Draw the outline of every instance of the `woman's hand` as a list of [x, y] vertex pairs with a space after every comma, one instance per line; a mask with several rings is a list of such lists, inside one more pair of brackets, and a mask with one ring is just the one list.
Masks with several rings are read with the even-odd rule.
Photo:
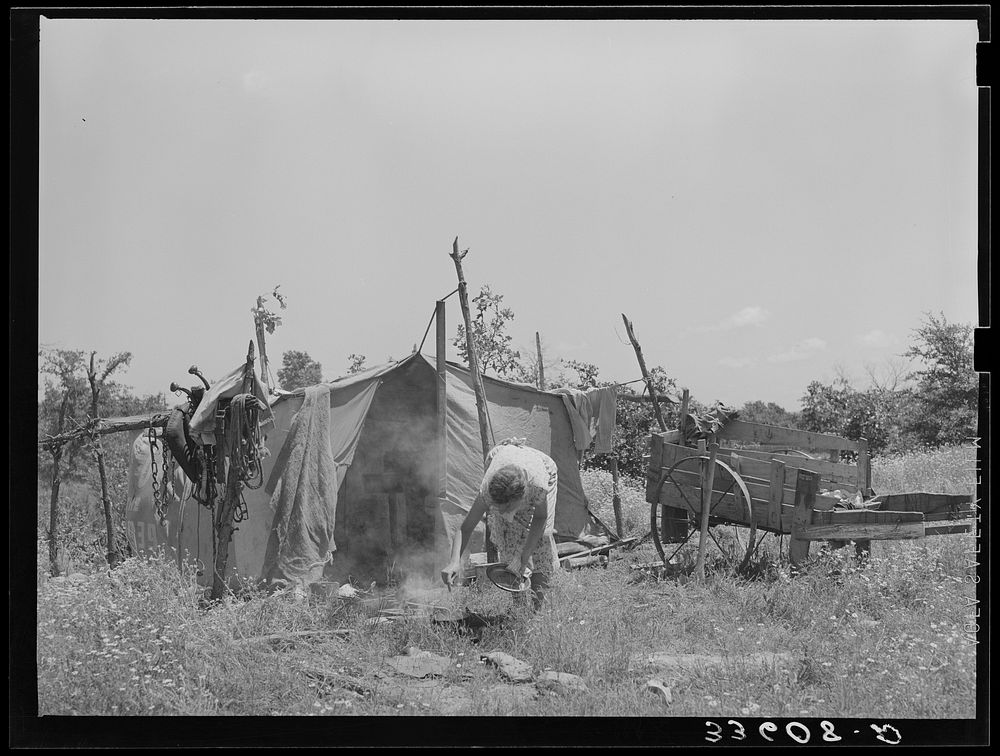
[[441, 571], [441, 577], [446, 586], [450, 588], [458, 583], [459, 575], [461, 568], [460, 563], [452, 561]]

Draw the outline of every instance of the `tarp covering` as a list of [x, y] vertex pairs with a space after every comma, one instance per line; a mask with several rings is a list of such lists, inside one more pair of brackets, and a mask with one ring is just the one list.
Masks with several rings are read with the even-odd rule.
[[[338, 579], [384, 579], [387, 567], [366, 572], [360, 568], [379, 558], [387, 565], [422, 561], [420, 569], [432, 577], [449, 558], [450, 536], [472, 504], [484, 472], [476, 402], [468, 369], [447, 363], [446, 440], [441, 443], [437, 410], [437, 373], [433, 361], [418, 353], [403, 360], [324, 384], [329, 393], [329, 453], [336, 469], [335, 556], [326, 574]], [[484, 378], [493, 442], [516, 436], [552, 457], [559, 469], [555, 527], [559, 534], [573, 537], [585, 532], [589, 520], [569, 416], [560, 395], [490, 378]], [[288, 446], [293, 425], [304, 404], [305, 389], [276, 397], [271, 404], [274, 424], [263, 426], [265, 444], [270, 453], [262, 460], [264, 479], [271, 485], [243, 491], [249, 518], [239, 523], [231, 547], [230, 569], [244, 578], [266, 577], [265, 555], [269, 564], [282, 562], [269, 552], [274, 521], [289, 523], [287, 511], [266, 489], [279, 493], [292, 469], [294, 441]], [[182, 549], [210, 565], [210, 511], [193, 503], [183, 511], [175, 503], [168, 514], [170, 532], [157, 535], [176, 544], [178, 516], [184, 519]], [[329, 550], [325, 524], [317, 537], [302, 518], [303, 535], [315, 557]], [[232, 379], [241, 377], [242, 366], [218, 383], [229, 383], [233, 395], [240, 389]], [[204, 412], [205, 431], [214, 442], [214, 413]], [[151, 494], [145, 494], [142, 517], [156, 520], [148, 510]], [[132, 465], [149, 466], [148, 449], [143, 462], [134, 456]], [[444, 500], [438, 499], [442, 470], [445, 483]], [[314, 463], [326, 469], [325, 452]], [[211, 568], [204, 570], [204, 582], [211, 582]]]
[[[563, 535], [578, 535], [586, 528], [588, 519], [587, 510], [569, 416], [559, 396], [527, 386], [483, 377], [489, 419], [492, 430], [491, 444], [513, 437], [526, 438], [526, 444], [547, 454], [557, 463], [559, 475], [556, 516], [556, 531]], [[447, 502], [453, 506], [467, 512], [474, 500], [484, 473], [483, 453], [475, 396], [470, 373], [464, 367], [447, 363]]]
[[335, 408], [331, 407], [330, 386], [323, 384], [306, 389], [301, 406], [296, 414], [277, 459], [272, 467], [265, 491], [271, 495], [271, 506], [274, 512], [263, 568], [263, 577], [270, 581], [307, 584], [319, 580], [336, 546], [334, 538], [338, 490], [343, 473], [353, 458], [363, 423], [378, 385], [378, 380], [370, 380], [349, 401]]

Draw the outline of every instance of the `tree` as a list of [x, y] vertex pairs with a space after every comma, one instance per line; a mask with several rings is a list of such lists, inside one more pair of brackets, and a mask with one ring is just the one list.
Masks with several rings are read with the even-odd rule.
[[[96, 360], [96, 351], [91, 351], [87, 373], [91, 394], [91, 418], [100, 418], [100, 395], [109, 377], [120, 368], [128, 366], [133, 355], [129, 352], [118, 353], [104, 360]], [[100, 479], [101, 497], [105, 519], [107, 543], [107, 562], [114, 567], [118, 561], [118, 552], [115, 546], [114, 527], [112, 515], [112, 503], [109, 495], [107, 474], [104, 458], [104, 451], [100, 435], [93, 435], [91, 442], [97, 463]]]
[[355, 374], [363, 371], [367, 369], [365, 365], [366, 357], [367, 356], [353, 353], [349, 355], [349, 360], [350, 364], [348, 368], [348, 374]]
[[322, 382], [322, 366], [303, 351], [290, 350], [283, 353], [282, 358], [283, 367], [278, 370], [278, 378], [282, 388], [289, 391], [303, 387], [315, 385]]
[[[616, 408], [616, 426], [614, 448], [610, 454], [595, 454], [585, 457], [584, 464], [585, 468], [610, 470], [612, 458], [616, 460], [621, 474], [642, 479], [646, 474], [644, 455], [647, 451], [650, 434], [659, 429], [651, 401], [618, 400]], [[567, 385], [582, 390], [613, 385], [614, 383], [600, 380], [598, 367], [592, 363], [568, 359], [564, 364], [576, 373], [576, 380], [563, 381]], [[669, 377], [662, 366], [656, 366], [648, 371], [658, 397], [675, 394], [677, 389], [675, 379]], [[669, 429], [676, 427], [679, 421], [679, 407], [673, 404], [661, 402], [661, 411]]]
[[577, 360], [565, 360], [563, 363], [566, 367], [575, 372], [577, 377], [566, 384], [580, 390], [586, 390], [597, 387], [602, 384], [598, 381], [599, 373], [599, 369], [595, 364]]
[[802, 429], [807, 431], [828, 433], [836, 435], [844, 435], [850, 409], [854, 401], [853, 396], [855, 391], [842, 374], [831, 383], [825, 384], [819, 381], [813, 381], [808, 384], [805, 395], [801, 398], [802, 408], [800, 419]]
[[797, 428], [800, 420], [798, 414], [789, 412], [779, 405], [773, 402], [766, 402], [757, 400], [745, 403], [739, 410], [739, 418], [746, 421], [792, 428]]
[[[84, 365], [84, 355], [83, 351], [61, 350], [43, 350], [39, 352], [40, 361], [40, 372], [46, 377], [45, 394], [39, 409], [39, 439], [62, 434], [70, 421], [78, 424], [78, 403], [86, 390], [86, 386], [80, 372]], [[49, 508], [49, 524], [47, 534], [50, 572], [54, 577], [59, 574], [58, 560], [59, 544], [58, 532], [59, 516], [59, 495], [62, 479], [63, 454], [68, 452], [71, 462], [80, 446], [79, 442], [45, 447], [44, 451], [51, 455], [51, 484]], [[38, 471], [43, 472], [41, 463]]]
[[[479, 367], [482, 372], [491, 371], [499, 377], [521, 377], [524, 367], [519, 363], [520, 353], [511, 347], [512, 338], [506, 331], [508, 325], [514, 318], [514, 312], [509, 308], [502, 307], [503, 295], [493, 293], [489, 285], [485, 283], [479, 293], [472, 301], [475, 311], [471, 321], [473, 343], [479, 358]], [[460, 357], [469, 364], [465, 324], [458, 325], [458, 332], [452, 343], [457, 347]]]
[[923, 443], [934, 445], [966, 443], [977, 435], [978, 407], [978, 379], [973, 366], [973, 329], [969, 323], [949, 323], [943, 313], [936, 316], [929, 312], [924, 314], [924, 322], [914, 331], [912, 343], [903, 356], [920, 361], [921, 366], [907, 377], [916, 380], [911, 413], [908, 419], [909, 428]]

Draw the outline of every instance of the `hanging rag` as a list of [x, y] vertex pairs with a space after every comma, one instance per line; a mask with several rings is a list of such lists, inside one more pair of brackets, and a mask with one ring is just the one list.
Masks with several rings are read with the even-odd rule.
[[555, 389], [554, 393], [560, 394], [569, 414], [576, 448], [579, 451], [587, 450], [593, 442], [595, 453], [607, 453], [612, 450], [613, 436], [616, 425], [617, 386], [593, 388], [585, 391], [569, 388]]
[[263, 577], [269, 581], [281, 581], [287, 584], [306, 586], [321, 579], [324, 565], [329, 561], [336, 548], [334, 537], [337, 497], [339, 483], [336, 463], [331, 449], [330, 386], [321, 384], [305, 389], [303, 402], [294, 419], [274, 469], [264, 490], [272, 494], [271, 505], [274, 516], [263, 564]]

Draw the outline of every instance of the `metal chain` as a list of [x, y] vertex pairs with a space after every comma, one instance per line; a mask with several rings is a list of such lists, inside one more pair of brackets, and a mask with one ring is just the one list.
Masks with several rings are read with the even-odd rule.
[[161, 449], [163, 465], [162, 468], [162, 498], [164, 501], [164, 510], [167, 510], [168, 502], [167, 497], [169, 491], [173, 488], [174, 482], [173, 472], [174, 472], [172, 461], [173, 457], [170, 452], [167, 444], [163, 443]]
[[158, 518], [161, 524], [163, 524], [165, 517], [162, 510], [162, 498], [157, 478], [158, 478], [157, 450], [158, 446], [157, 438], [154, 427], [150, 427], [148, 431], [148, 437], [150, 449], [152, 481], [153, 504]]

